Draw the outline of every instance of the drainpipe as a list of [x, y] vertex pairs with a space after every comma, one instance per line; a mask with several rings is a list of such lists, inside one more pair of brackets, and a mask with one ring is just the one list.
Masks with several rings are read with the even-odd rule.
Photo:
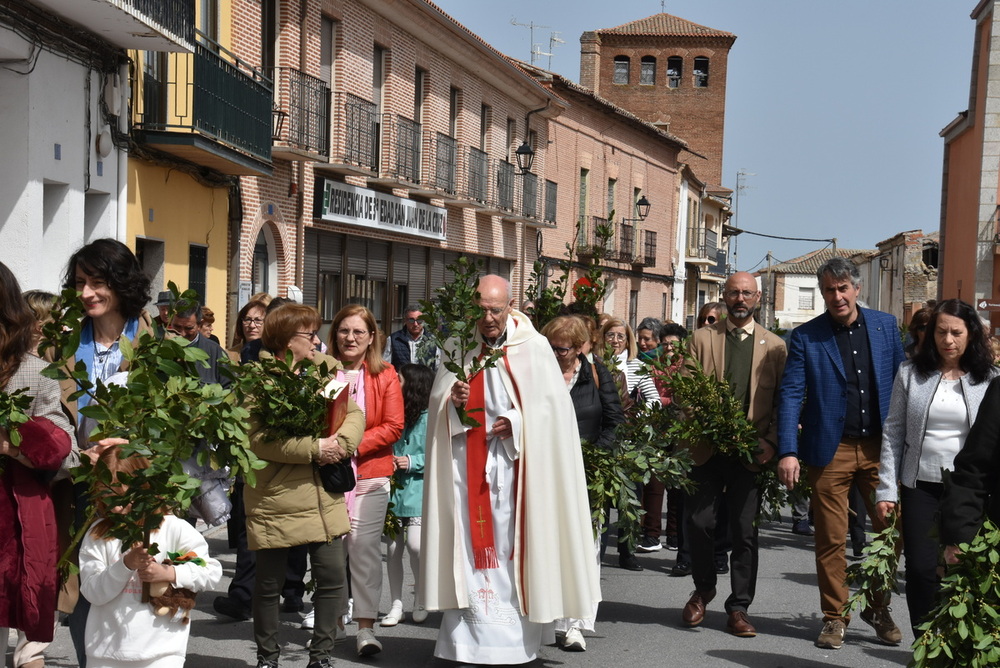
[[[116, 213], [116, 228], [115, 239], [127, 245], [127, 193], [128, 175], [127, 171], [128, 157], [127, 151], [118, 146], [117, 194], [118, 198]], [[120, 79], [123, 83], [119, 94], [121, 98], [121, 113], [118, 118], [119, 129], [122, 136], [129, 136], [129, 125], [130, 121], [128, 117], [130, 80], [127, 62], [120, 66]]]

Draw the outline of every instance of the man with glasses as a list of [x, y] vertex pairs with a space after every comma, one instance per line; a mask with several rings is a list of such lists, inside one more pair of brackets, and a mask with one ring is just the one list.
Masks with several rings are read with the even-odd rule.
[[383, 359], [392, 364], [398, 371], [404, 364], [413, 363], [427, 366], [436, 371], [439, 362], [440, 354], [430, 337], [425, 335], [423, 323], [419, 319], [422, 313], [419, 307], [415, 305], [409, 305], [404, 313], [404, 324], [402, 328], [389, 336], [387, 344], [383, 353]]
[[737, 457], [716, 452], [714, 443], [688, 444], [694, 465], [689, 475], [696, 488], [685, 497], [685, 540], [689, 546], [695, 590], [683, 610], [682, 619], [686, 626], [698, 626], [703, 620], [706, 607], [716, 594], [717, 574], [713, 559], [718, 501], [726, 505], [732, 548], [730, 559], [731, 594], [725, 602], [728, 632], [739, 637], [753, 637], [757, 634], [746, 613], [755, 595], [758, 564], [758, 535], [755, 520], [761, 500], [757, 479], [759, 468], [774, 456], [777, 442], [776, 422], [777, 390], [786, 362], [786, 348], [782, 339], [755, 322], [753, 316], [760, 298], [755, 278], [747, 272], [736, 272], [726, 282], [723, 295], [728, 317], [693, 332], [690, 355], [699, 362], [705, 372], [728, 384], [750, 422], [755, 426], [758, 440], [755, 462], [749, 465]]
[[[432, 391], [428, 416], [424, 510], [419, 578], [420, 598], [428, 610], [444, 611], [435, 651], [437, 657], [461, 663], [518, 664], [535, 660], [548, 623], [560, 618], [584, 618], [592, 615], [601, 594], [576, 415], [566, 384], [546, 338], [538, 333], [527, 316], [514, 309], [510, 283], [497, 275], [483, 276], [477, 287], [482, 314], [475, 324], [479, 345], [460, 363], [467, 369], [474, 358], [499, 347], [505, 353], [496, 365], [463, 382], [441, 365]], [[461, 422], [457, 409], [463, 406], [480, 425], [471, 428]]]
[[221, 345], [201, 335], [202, 313], [202, 307], [196, 304], [187, 307], [181, 302], [181, 310], [175, 314], [168, 323], [167, 330], [190, 341], [192, 346], [201, 349], [209, 356], [207, 361], [193, 363], [203, 384], [218, 383], [227, 389], [233, 380], [224, 368], [219, 366], [219, 360], [223, 358], [228, 359], [228, 355]]

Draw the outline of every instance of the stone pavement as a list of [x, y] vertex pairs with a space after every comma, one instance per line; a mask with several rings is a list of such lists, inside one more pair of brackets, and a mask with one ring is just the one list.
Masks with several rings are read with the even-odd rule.
[[[588, 651], [570, 654], [554, 646], [543, 647], [539, 659], [529, 665], [540, 668], [567, 666], [675, 666], [682, 667], [813, 668], [843, 666], [871, 668], [906, 665], [912, 640], [904, 598], [894, 598], [892, 615], [904, 633], [901, 647], [881, 646], [871, 629], [857, 617], [848, 629], [845, 645], [840, 651], [817, 649], [813, 643], [822, 626], [811, 539], [791, 534], [788, 521], [767, 525], [761, 529], [761, 558], [756, 600], [749, 614], [758, 631], [757, 638], [736, 638], [726, 633], [723, 603], [729, 592], [728, 575], [720, 577], [717, 599], [710, 604], [704, 623], [694, 630], [680, 626], [680, 613], [693, 587], [691, 578], [669, 577], [676, 553], [665, 549], [637, 557], [646, 570], [633, 573], [617, 568], [617, 553], [609, 549], [601, 575], [604, 600], [599, 609], [596, 633], [586, 635]], [[212, 610], [213, 592], [201, 594], [193, 615], [187, 662], [188, 668], [242, 668], [256, 665], [251, 622], [220, 621]], [[378, 656], [362, 660], [356, 656], [354, 636], [358, 627], [349, 624], [346, 640], [337, 644], [335, 655], [337, 666], [379, 666], [383, 668], [418, 666], [441, 668], [455, 665], [432, 657], [440, 614], [432, 613], [423, 625], [413, 624], [408, 618], [398, 626], [376, 631], [385, 648]], [[281, 668], [305, 668], [309, 632], [299, 629], [300, 614], [283, 614]], [[225, 527], [206, 531], [212, 552], [222, 561], [227, 576], [219, 591], [225, 593], [235, 556], [227, 547]], [[76, 666], [68, 631], [61, 627], [48, 653], [48, 666]], [[406, 558], [407, 580], [404, 605], [411, 605], [412, 579]], [[390, 605], [386, 583], [381, 610], [386, 611]]]

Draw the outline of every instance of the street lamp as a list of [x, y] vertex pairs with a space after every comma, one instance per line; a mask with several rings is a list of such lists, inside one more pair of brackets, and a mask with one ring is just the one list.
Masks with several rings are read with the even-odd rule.
[[527, 141], [524, 141], [520, 147], [516, 150], [515, 155], [517, 166], [519, 171], [518, 173], [522, 175], [530, 173], [535, 153]]
[[636, 212], [639, 219], [641, 221], [645, 220], [649, 213], [651, 207], [651, 203], [643, 194], [637, 201], [635, 205]]

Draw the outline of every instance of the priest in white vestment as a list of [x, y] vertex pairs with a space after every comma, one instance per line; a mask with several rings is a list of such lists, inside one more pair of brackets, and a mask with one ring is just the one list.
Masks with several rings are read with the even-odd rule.
[[[554, 642], [551, 621], [566, 617], [586, 618], [600, 599], [599, 570], [593, 558], [594, 538], [574, 406], [547, 340], [537, 332], [524, 314], [514, 310], [510, 285], [504, 278], [491, 275], [481, 278], [478, 288], [484, 315], [476, 324], [484, 346], [506, 351], [496, 365], [463, 384], [442, 365], [435, 380], [429, 411], [419, 586], [420, 599], [428, 610], [445, 610], [434, 656], [462, 663], [515, 664], [534, 660], [543, 641]], [[461, 424], [456, 406], [475, 409], [470, 415], [484, 425], [478, 431]], [[464, 361], [465, 368], [484, 351], [477, 348]]]

